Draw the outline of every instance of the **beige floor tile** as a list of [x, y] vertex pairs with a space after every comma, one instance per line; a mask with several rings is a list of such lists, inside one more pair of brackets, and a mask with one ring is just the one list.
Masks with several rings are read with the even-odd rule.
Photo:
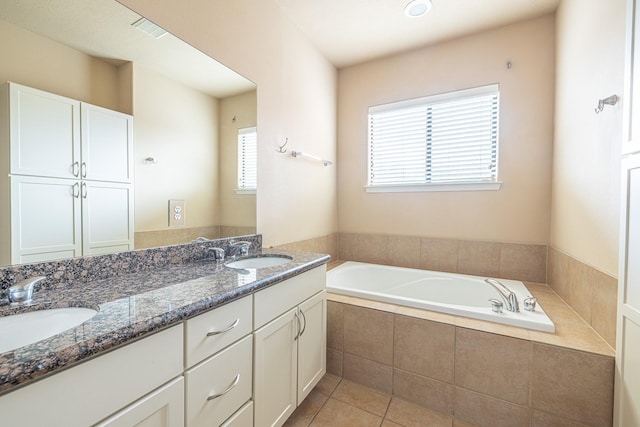
[[394, 397], [391, 402], [386, 418], [405, 427], [421, 427], [425, 426], [434, 427], [450, 427], [452, 424], [452, 417], [423, 407], [399, 398]]
[[356, 383], [348, 380], [342, 380], [332, 395], [333, 398], [380, 416], [384, 416], [386, 412], [391, 399], [391, 395]]
[[325, 403], [330, 398], [315, 389], [314, 388], [284, 424], [285, 427], [307, 427], [309, 425]]
[[341, 377], [328, 373], [323, 376], [323, 377], [316, 386], [314, 389], [326, 396], [330, 396], [334, 391], [342, 379]]
[[381, 427], [404, 427], [404, 426], [388, 420], [389, 419], [384, 419], [382, 424]]
[[531, 427], [547, 427], [551, 426], [556, 427], [587, 427], [587, 425], [575, 422], [565, 419], [541, 412], [533, 411], [531, 425]]
[[382, 417], [380, 417], [335, 399], [330, 398], [325, 404], [310, 425], [312, 427], [379, 427], [382, 421]]
[[465, 421], [457, 419], [454, 419], [453, 422], [453, 427], [478, 427], [477, 425], [469, 423]]

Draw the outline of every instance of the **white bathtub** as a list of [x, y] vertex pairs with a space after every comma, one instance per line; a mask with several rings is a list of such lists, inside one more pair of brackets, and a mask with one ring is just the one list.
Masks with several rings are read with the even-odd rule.
[[534, 312], [524, 311], [523, 299], [532, 295], [521, 281], [498, 279], [516, 294], [520, 307], [520, 312], [514, 313], [504, 309], [502, 313], [494, 313], [491, 308], [490, 298], [501, 299], [498, 291], [485, 282], [486, 277], [482, 277], [397, 267], [348, 261], [327, 272], [327, 291], [329, 292], [451, 314], [549, 332], [555, 332], [554, 325], [538, 303]]

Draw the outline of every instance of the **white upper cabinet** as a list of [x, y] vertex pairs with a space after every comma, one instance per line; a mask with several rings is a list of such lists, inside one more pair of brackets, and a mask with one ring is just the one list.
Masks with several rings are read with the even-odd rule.
[[81, 107], [82, 154], [81, 171], [81, 179], [117, 182], [132, 182], [133, 174], [132, 166], [133, 144], [132, 116], [88, 104], [82, 102]]
[[10, 172], [14, 174], [63, 178], [76, 178], [80, 167], [80, 102], [71, 99], [12, 83], [8, 83], [10, 158]]
[[10, 173], [16, 175], [43, 176], [49, 177], [130, 183], [133, 179], [133, 118], [129, 115], [13, 83], [8, 83], [8, 101], [10, 160]]

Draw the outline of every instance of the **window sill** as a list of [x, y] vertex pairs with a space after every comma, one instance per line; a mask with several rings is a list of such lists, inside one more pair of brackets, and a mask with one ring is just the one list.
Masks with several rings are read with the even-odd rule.
[[256, 193], [256, 189], [236, 189], [236, 194], [241, 195], [255, 195]]
[[503, 182], [500, 181], [496, 182], [486, 182], [464, 183], [429, 184], [396, 185], [372, 186], [366, 186], [365, 191], [369, 193], [383, 193], [416, 192], [439, 192], [462, 191], [496, 191], [500, 189]]

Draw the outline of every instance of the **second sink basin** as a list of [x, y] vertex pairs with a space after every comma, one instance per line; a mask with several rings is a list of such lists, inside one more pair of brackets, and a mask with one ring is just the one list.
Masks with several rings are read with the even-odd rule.
[[98, 311], [89, 308], [77, 307], [66, 307], [68, 308], [45, 309], [0, 317], [0, 336], [3, 338], [0, 341], [0, 353], [12, 350], [50, 337], [79, 325], [93, 317]]
[[271, 267], [282, 265], [292, 261], [292, 257], [284, 255], [260, 255], [241, 259], [234, 261], [225, 263], [225, 266], [236, 269], [255, 269]]

